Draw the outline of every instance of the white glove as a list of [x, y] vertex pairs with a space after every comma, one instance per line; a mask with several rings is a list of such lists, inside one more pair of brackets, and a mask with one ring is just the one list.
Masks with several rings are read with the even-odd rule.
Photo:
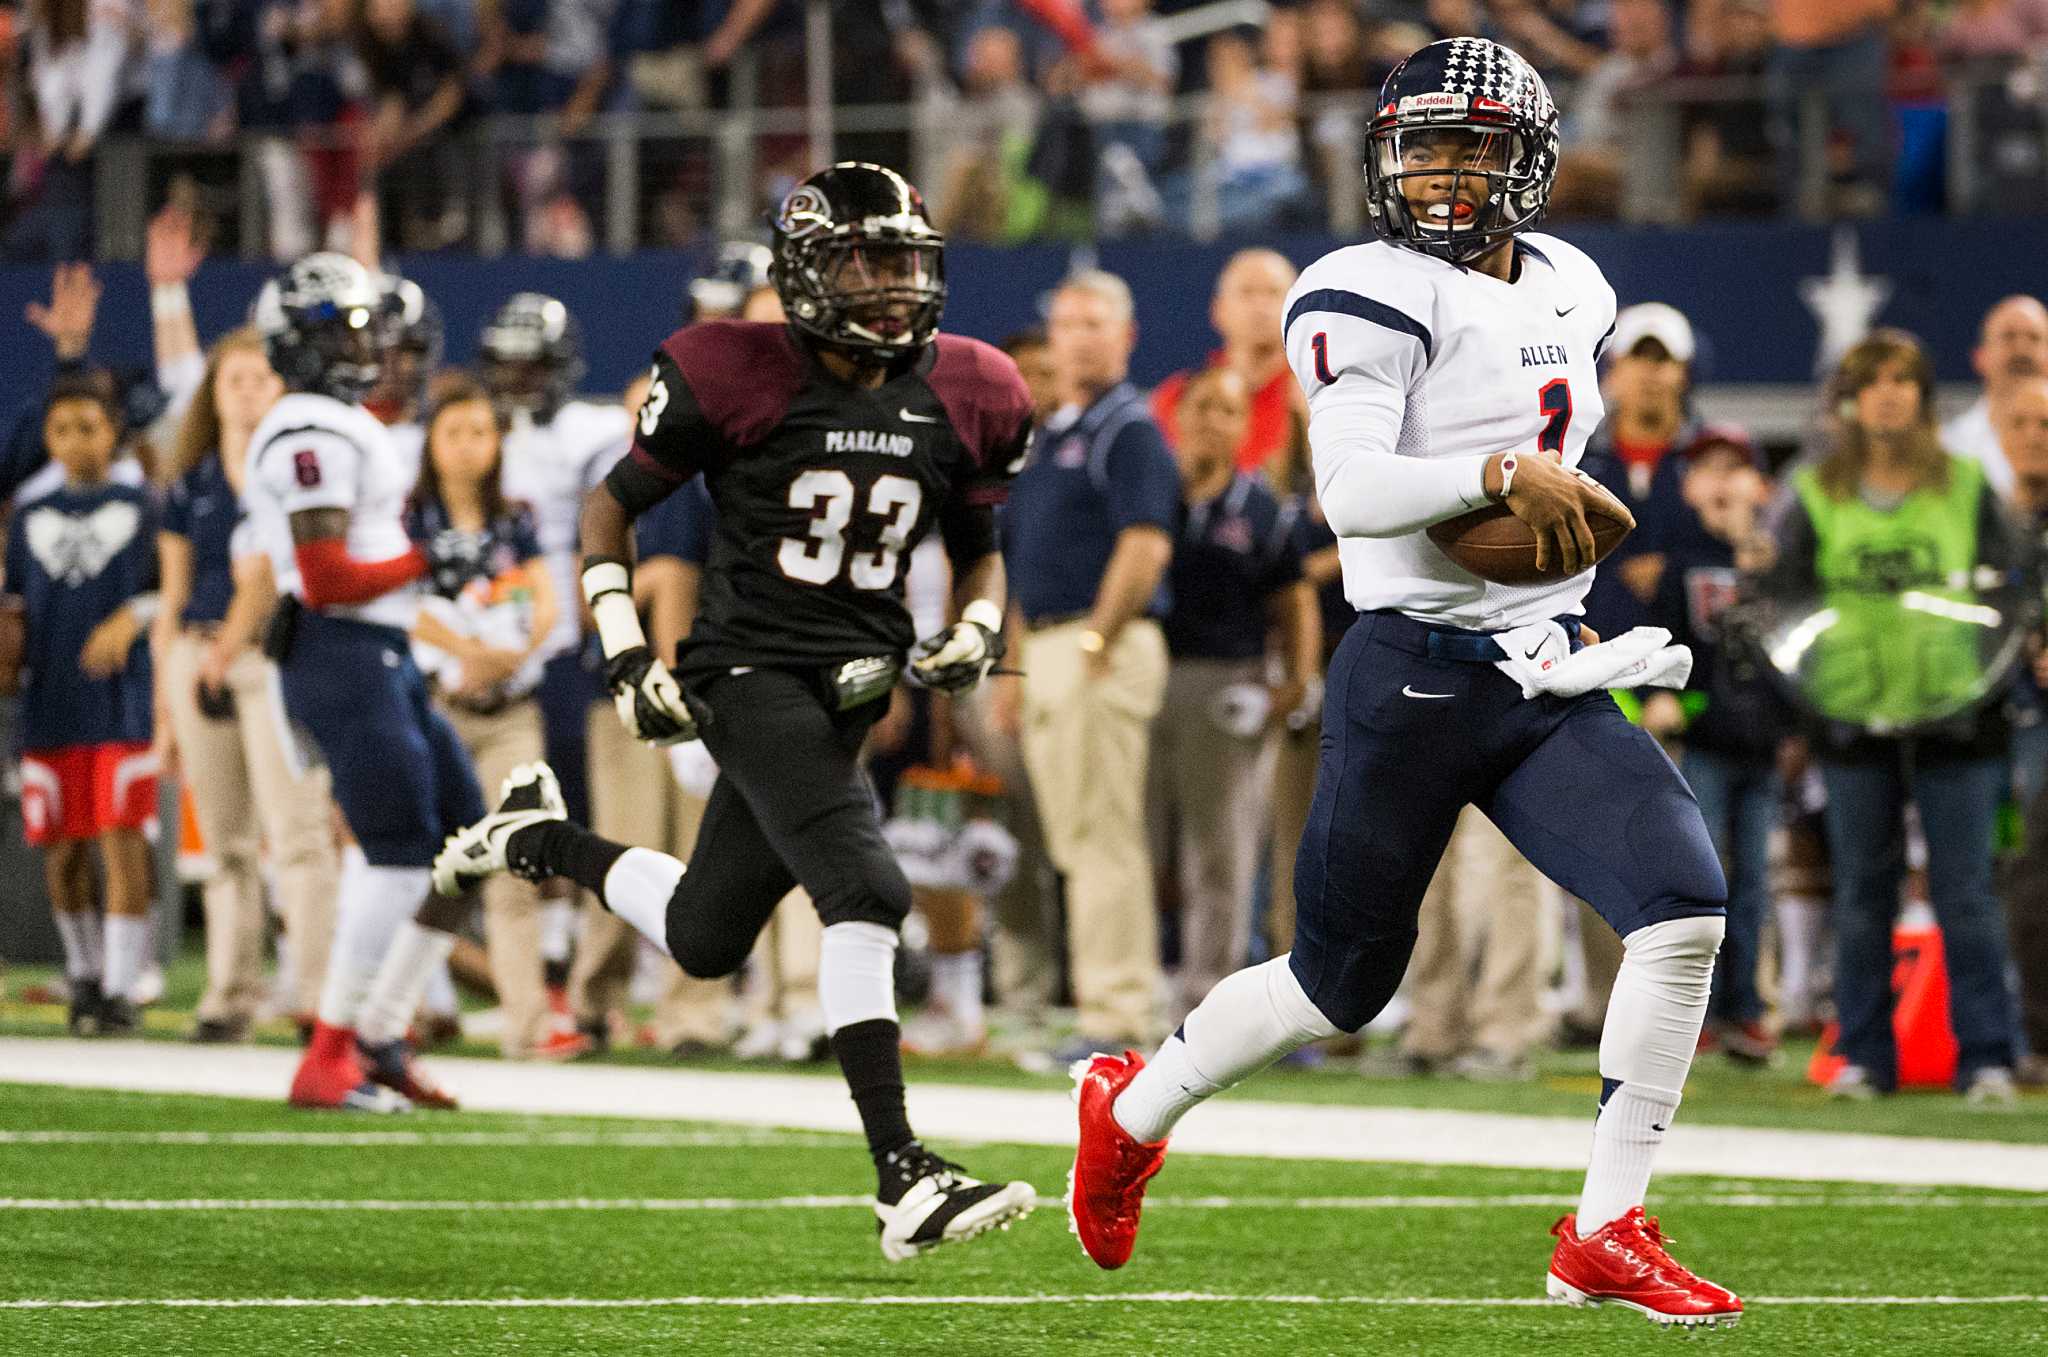
[[1611, 640], [1572, 653], [1568, 636], [1560, 623], [1548, 620], [1496, 634], [1495, 638], [1507, 656], [1495, 667], [1518, 683], [1526, 700], [1542, 694], [1572, 698], [1597, 689], [1631, 688], [1645, 686], [1682, 687], [1691, 672], [1692, 656], [1687, 646], [1670, 644], [1669, 630], [1641, 626]]
[[1262, 733], [1271, 714], [1271, 694], [1263, 685], [1248, 682], [1229, 685], [1215, 692], [1208, 705], [1208, 715], [1213, 725], [1222, 732], [1240, 739], [1250, 739]]

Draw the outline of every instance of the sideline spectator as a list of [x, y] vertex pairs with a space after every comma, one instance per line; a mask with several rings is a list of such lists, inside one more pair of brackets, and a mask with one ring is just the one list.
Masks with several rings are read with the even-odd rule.
[[1587, 73], [1572, 96], [1553, 207], [1558, 213], [1610, 217], [1619, 211], [1629, 97], [1649, 88], [1676, 69], [1679, 55], [1672, 39], [1671, 18], [1662, 0], [1614, 0], [1609, 21], [1609, 50]]
[[[1837, 1049], [1848, 1061], [1829, 1086], [1839, 1098], [1866, 1099], [1896, 1088], [1896, 1056], [1892, 1020], [1892, 938], [1903, 875], [1903, 809], [1908, 798], [1917, 806], [1928, 850], [1928, 894], [1941, 928], [1950, 982], [1950, 1018], [1961, 1049], [1955, 1085], [1973, 1105], [2012, 1105], [2015, 1016], [2006, 983], [2007, 947], [1993, 884], [1993, 832], [2006, 781], [2006, 725], [1998, 703], [1911, 736], [1873, 734], [1872, 722], [1896, 727], [1942, 693], [1925, 691], [1943, 677], [1965, 682], [1956, 665], [1935, 663], [1944, 639], [1937, 616], [1872, 610], [1901, 589], [1934, 588], [1982, 563], [2011, 569], [2027, 556], [1976, 464], [1943, 451], [1932, 424], [1933, 366], [1918, 342], [1900, 330], [1880, 330], [1851, 349], [1838, 368], [1827, 399], [1841, 408], [1837, 444], [1817, 465], [1796, 472], [1778, 525], [1769, 594], [1777, 598], [1826, 597], [1858, 608], [1817, 643], [1828, 647], [1879, 646], [1894, 662], [1853, 665], [1865, 693], [1819, 692], [1820, 700], [1842, 704], [1814, 733], [1814, 753], [1827, 788], [1826, 826], [1835, 878]], [[1901, 623], [1924, 615], [1917, 640]]]
[[[1685, 117], [1685, 215], [1762, 213], [1775, 209], [1768, 119], [1760, 93], [1688, 106]], [[1760, 92], [1772, 49], [1767, 0], [1725, 0], [1716, 13], [1695, 24], [1694, 50], [1683, 74], [1750, 83]]]
[[951, 237], [1013, 244], [1037, 233], [1051, 205], [1046, 188], [1030, 176], [1029, 167], [1043, 100], [1027, 79], [1022, 41], [1014, 30], [993, 24], [978, 31], [969, 42], [962, 78], [964, 99], [948, 115], [953, 128], [949, 164], [941, 197], [941, 227]]
[[239, 497], [252, 433], [283, 390], [256, 333], [240, 329], [216, 342], [177, 435], [158, 546], [163, 582], [154, 640], [159, 679], [159, 741], [173, 750], [214, 869], [203, 889], [206, 929], [207, 985], [190, 1039], [203, 1044], [242, 1040], [261, 1005], [266, 865], [289, 940], [290, 971], [285, 987], [292, 1013], [310, 1030], [332, 940], [339, 863], [333, 833], [328, 771], [323, 764], [300, 768], [287, 748], [270, 665], [250, 642], [275, 596], [266, 556], [234, 549]]
[[1245, 382], [1233, 369], [1218, 366], [1191, 379], [1179, 403], [1176, 449], [1184, 498], [1168, 581], [1173, 601], [1164, 623], [1170, 661], [1163, 703], [1151, 726], [1148, 809], [1155, 864], [1177, 884], [1180, 951], [1178, 1017], [1249, 960], [1253, 878], [1269, 815], [1275, 743], [1267, 737], [1299, 706], [1318, 667], [1321, 646], [1316, 603], [1301, 574], [1301, 544], [1292, 509], [1232, 460], [1251, 412]]
[[[1251, 395], [1249, 418], [1234, 456], [1237, 469], [1272, 476], [1273, 459], [1286, 453], [1291, 444], [1305, 436], [1301, 393], [1286, 362], [1281, 325], [1282, 304], [1298, 273], [1290, 262], [1275, 250], [1254, 247], [1234, 253], [1218, 275], [1209, 310], [1210, 323], [1224, 344], [1210, 354], [1206, 371], [1225, 367], [1237, 373]], [[1170, 375], [1152, 392], [1151, 409], [1156, 422], [1172, 443], [1177, 425], [1177, 406], [1195, 373], [1183, 371]], [[1274, 481], [1281, 494], [1295, 493]]]
[[1681, 498], [1660, 544], [1665, 561], [1648, 620], [1691, 648], [1695, 662], [1684, 693], [1653, 689], [1645, 698], [1642, 725], [1662, 741], [1683, 743], [1680, 768], [1694, 793], [1729, 882], [1727, 933], [1717, 961], [1707, 1020], [1707, 1040], [1741, 1063], [1764, 1064], [1776, 1050], [1776, 1037], [1766, 1028], [1758, 977], [1763, 923], [1770, 904], [1769, 837], [1778, 819], [1782, 793], [1777, 771], [1781, 744], [1795, 733], [1795, 715], [1782, 703], [1750, 645], [1724, 631], [1725, 615], [1739, 597], [1739, 567], [1758, 565], [1756, 519], [1769, 493], [1757, 449], [1745, 431], [1732, 425], [1703, 427], [1676, 455]]
[[120, 103], [135, 38], [133, 10], [122, 0], [33, 0], [26, 6], [27, 72], [45, 159], [35, 205], [9, 232], [8, 253], [17, 258], [72, 260], [87, 257], [90, 244], [91, 156]]
[[[1300, 97], [1292, 75], [1260, 66], [1254, 42], [1242, 32], [1226, 31], [1212, 35], [1204, 51], [1209, 95], [1198, 131], [1209, 151], [1204, 172], [1213, 183], [1219, 228], [1226, 232], [1284, 228], [1297, 224], [1308, 183], [1300, 165], [1301, 149], [1296, 117]], [[1192, 193], [1199, 191], [1190, 172], [1177, 175], [1165, 186], [1169, 200], [1187, 199], [1168, 208], [1170, 220], [1192, 224]]]
[[1941, 440], [1950, 453], [1978, 462], [1994, 492], [2007, 499], [2014, 494], [2013, 470], [2001, 448], [1999, 425], [2007, 395], [2030, 378], [2048, 374], [2048, 308], [2032, 296], [2018, 294], [2000, 300], [1985, 314], [1978, 343], [1972, 352], [1972, 366], [1983, 383], [1982, 395], [1970, 408], [1941, 428]]
[[1180, 496], [1178, 467], [1126, 373], [1137, 336], [1129, 287], [1113, 274], [1092, 270], [1068, 277], [1052, 298], [1048, 334], [1063, 404], [1041, 431], [1030, 461], [1015, 483], [1005, 518], [1005, 550], [1014, 604], [1024, 630], [1018, 665], [1028, 676], [1022, 690], [1024, 750], [1051, 856], [1066, 879], [1072, 985], [1081, 1027], [1074, 1058], [1114, 1042], [1144, 1044], [1157, 1035], [1160, 966], [1155, 899], [1143, 808], [1149, 725], [1163, 698], [1168, 660], [1158, 618]]
[[[64, 478], [57, 487], [18, 506], [7, 525], [4, 579], [0, 593], [25, 621], [21, 663], [26, 672], [17, 733], [21, 747], [22, 809], [28, 843], [42, 849], [47, 889], [66, 954], [71, 1029], [75, 1035], [130, 1035], [140, 1025], [132, 999], [148, 959], [153, 873], [146, 827], [155, 818], [157, 757], [152, 749], [151, 669], [146, 639], [157, 601], [154, 515], [145, 489], [115, 483], [108, 475], [122, 436], [122, 410], [110, 374], [95, 372], [59, 378], [47, 401], [44, 438]], [[105, 903], [103, 959], [92, 848], [96, 842]]]
[[1171, 96], [1180, 75], [1177, 52], [1152, 14], [1152, 0], [1103, 0], [1096, 45], [1089, 61], [1071, 57], [1057, 64], [1047, 81], [1054, 94], [1077, 94], [1080, 111], [1089, 124], [1097, 163], [1096, 184], [1097, 225], [1105, 234], [1117, 234], [1135, 225], [1155, 225], [1164, 212], [1152, 179], [1164, 163]]
[[[2035, 1086], [2048, 1084], [2048, 651], [2036, 636], [2029, 665], [2018, 682], [2021, 727], [2014, 732], [2014, 785], [2023, 811], [2024, 838], [2007, 880], [2007, 920], [2019, 979], [2020, 1027], [2026, 1049], [2015, 1073], [2019, 1082]], [[2048, 555], [2048, 375], [2017, 380], [2005, 403], [2004, 447], [2015, 474], [2015, 503], [2036, 549]]]

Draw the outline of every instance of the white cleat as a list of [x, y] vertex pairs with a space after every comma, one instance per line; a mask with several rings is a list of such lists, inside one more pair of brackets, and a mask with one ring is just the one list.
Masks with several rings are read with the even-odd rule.
[[878, 1197], [874, 1203], [882, 1251], [887, 1261], [903, 1261], [940, 1246], [971, 1239], [992, 1229], [1005, 1229], [1031, 1211], [1038, 1199], [1028, 1182], [987, 1183], [971, 1178], [960, 1168], [914, 1143], [903, 1155], [903, 1163], [890, 1167], [911, 1181], [895, 1203], [885, 1203]]
[[504, 781], [497, 809], [449, 837], [431, 867], [434, 890], [442, 896], [455, 896], [494, 873], [508, 870], [507, 845], [513, 833], [531, 825], [567, 818], [567, 809], [556, 777], [544, 761], [516, 766]]

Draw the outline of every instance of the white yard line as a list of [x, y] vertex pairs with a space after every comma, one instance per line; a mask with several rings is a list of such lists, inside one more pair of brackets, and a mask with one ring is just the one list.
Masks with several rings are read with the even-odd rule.
[[[720, 1212], [869, 1209], [873, 1199], [856, 1195], [802, 1195], [777, 1197], [482, 1199], [210, 1198], [158, 1199], [93, 1197], [83, 1198], [0, 1198], [0, 1212], [269, 1212], [343, 1213]], [[1291, 1210], [1322, 1211], [1523, 1209], [1574, 1207], [1578, 1197], [1564, 1194], [1508, 1194], [1504, 1195], [1309, 1197], [1253, 1196], [1151, 1196], [1147, 1208], [1175, 1210]], [[1966, 1196], [1921, 1194], [1848, 1194], [1658, 1193], [1655, 1202], [1661, 1208], [1700, 1206], [1770, 1209], [1902, 1208], [1929, 1209], [2044, 1208], [2048, 1196]], [[1053, 1209], [1064, 1206], [1064, 1198], [1040, 1196], [1036, 1205]]]
[[[1177, 1152], [1255, 1157], [1580, 1170], [1587, 1157], [1592, 1117], [1537, 1117], [1450, 1111], [1275, 1103], [1231, 1095], [1196, 1110], [1175, 1134]], [[835, 1132], [857, 1132], [858, 1116], [839, 1078], [829, 1075], [712, 1073], [677, 1069], [595, 1065], [548, 1067], [476, 1059], [435, 1059], [430, 1068], [471, 1110], [692, 1121]], [[1659, 1154], [1659, 1170], [1667, 1174], [2048, 1191], [2048, 1146], [1700, 1125], [1680, 1121]], [[166, 1043], [0, 1038], [0, 1082], [281, 1100], [298, 1053], [274, 1047], [187, 1047]], [[913, 1124], [933, 1142], [995, 1141], [1065, 1147], [1074, 1141], [1073, 1109], [1063, 1091], [971, 1087], [913, 1080], [909, 1098]]]
[[722, 1148], [781, 1147], [843, 1148], [850, 1142], [847, 1137], [815, 1133], [737, 1130], [725, 1132], [637, 1131], [623, 1130], [587, 1132], [321, 1131], [0, 1131], [0, 1145], [123, 1145], [138, 1146], [366, 1148]]
[[[838, 1307], [855, 1308], [1187, 1304], [1191, 1303], [1378, 1308], [1513, 1309], [1553, 1306], [1558, 1303], [1539, 1297], [1397, 1297], [1191, 1292], [1142, 1292], [1118, 1294], [954, 1295], [816, 1295], [688, 1296], [641, 1298], [550, 1297], [333, 1297], [39, 1299], [0, 1301], [0, 1310], [88, 1310], [130, 1308], [197, 1309], [612, 1309]], [[1745, 1297], [1745, 1307], [1992, 1306], [2048, 1306], [2048, 1295], [1985, 1295]]]

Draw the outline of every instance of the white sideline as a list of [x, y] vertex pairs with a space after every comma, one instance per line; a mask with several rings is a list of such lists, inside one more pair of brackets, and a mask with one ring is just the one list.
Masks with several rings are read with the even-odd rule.
[[[858, 1195], [801, 1195], [773, 1197], [484, 1199], [296, 1198], [0, 1198], [0, 1212], [355, 1212], [378, 1213], [443, 1212], [476, 1213], [573, 1212], [732, 1212], [871, 1208], [872, 1198]], [[1153, 1210], [1453, 1210], [1570, 1208], [1578, 1204], [1576, 1195], [1551, 1194], [1364, 1196], [1150, 1196], [1145, 1205]], [[1780, 1208], [2042, 1209], [2048, 1196], [1961, 1196], [1926, 1194], [1794, 1194], [1658, 1192], [1654, 1203], [1663, 1209], [1685, 1206]], [[1039, 1196], [1036, 1206], [1057, 1209], [1066, 1205], [1063, 1197]]]
[[[1184, 1121], [1174, 1140], [1179, 1152], [1257, 1157], [1567, 1170], [1584, 1168], [1592, 1119], [1264, 1102], [1231, 1095], [1204, 1106]], [[718, 1073], [625, 1066], [541, 1066], [477, 1059], [435, 1059], [431, 1069], [471, 1110], [680, 1120], [836, 1132], [858, 1131], [857, 1113], [836, 1075]], [[1687, 1124], [1681, 1118], [1659, 1155], [1659, 1172], [1729, 1177], [2048, 1191], [2048, 1146]], [[196, 1047], [136, 1041], [0, 1038], [0, 1082], [281, 1100], [298, 1055], [285, 1047]], [[993, 1141], [1065, 1147], [1074, 1141], [1073, 1107], [1063, 1091], [984, 1088], [912, 1080], [909, 1112], [921, 1134], [934, 1142]]]
[[[859, 1308], [1213, 1303], [1300, 1306], [1475, 1309], [1551, 1307], [1559, 1303], [1539, 1297], [1395, 1297], [1183, 1292], [1139, 1292], [1122, 1294], [954, 1295], [831, 1296], [827, 1295], [694, 1296], [642, 1298], [538, 1297], [166, 1298], [44, 1299], [0, 1301], [0, 1310], [88, 1310], [130, 1308], [201, 1309], [585, 1309], [840, 1307]], [[2048, 1305], [2048, 1295], [2015, 1294], [1990, 1296], [1822, 1296], [1744, 1297], [1745, 1307], [1949, 1306]]]
[[547, 1131], [474, 1132], [368, 1131], [157, 1131], [151, 1132], [42, 1130], [38, 1131], [0, 1131], [0, 1145], [114, 1145], [357, 1148], [839, 1148], [847, 1144], [847, 1137], [818, 1133], [737, 1130], [728, 1132], [634, 1131], [551, 1132]]

